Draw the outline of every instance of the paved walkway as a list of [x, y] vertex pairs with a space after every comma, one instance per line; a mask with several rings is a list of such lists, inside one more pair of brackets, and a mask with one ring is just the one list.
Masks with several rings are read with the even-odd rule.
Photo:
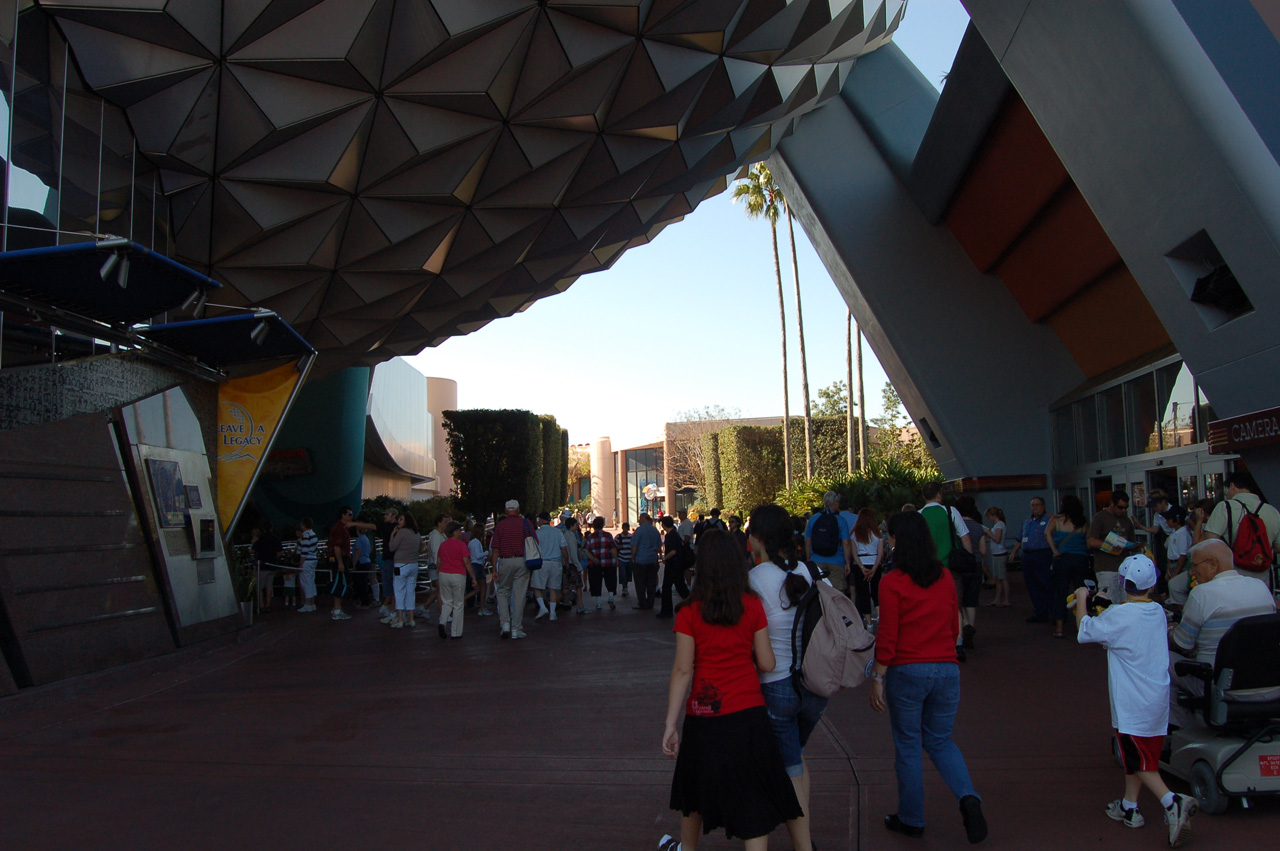
[[[0, 702], [0, 848], [188, 847], [518, 849], [653, 849], [660, 834], [678, 830], [678, 818], [666, 806], [672, 765], [658, 749], [674, 640], [668, 626], [622, 602], [617, 611], [531, 624], [527, 641], [498, 641], [496, 619], [468, 617], [463, 641], [442, 642], [433, 627], [391, 631], [370, 611], [336, 624], [324, 613], [271, 612], [241, 640], [26, 693]], [[991, 828], [988, 849], [1167, 848], [1158, 819], [1129, 832], [1103, 816], [1102, 806], [1120, 791], [1121, 774], [1109, 756], [1104, 654], [1025, 625], [1021, 609], [981, 610], [977, 648], [964, 668], [964, 693], [957, 736], [986, 805]], [[940, 849], [966, 846], [956, 805], [931, 769], [926, 774], [928, 830], [922, 841], [887, 833], [879, 823], [897, 802], [887, 718], [869, 710], [865, 690], [837, 695], [809, 747], [816, 842], [827, 849]], [[1250, 810], [1197, 818], [1191, 848], [1272, 847], [1280, 830], [1280, 801], [1260, 801]], [[716, 836], [699, 847], [736, 847]], [[781, 829], [770, 846], [791, 847]]]

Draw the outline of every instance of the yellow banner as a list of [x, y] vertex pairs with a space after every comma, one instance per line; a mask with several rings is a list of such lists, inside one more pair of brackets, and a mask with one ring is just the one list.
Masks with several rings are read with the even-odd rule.
[[259, 466], [264, 462], [267, 450], [284, 414], [289, 400], [302, 375], [294, 364], [287, 365], [256, 375], [228, 380], [219, 386], [218, 444], [217, 458], [218, 514], [222, 528], [227, 529], [247, 495], [249, 487]]

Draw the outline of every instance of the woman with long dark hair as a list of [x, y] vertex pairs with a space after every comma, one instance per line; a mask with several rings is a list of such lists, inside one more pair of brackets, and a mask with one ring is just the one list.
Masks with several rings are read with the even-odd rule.
[[394, 576], [393, 578], [396, 613], [380, 620], [393, 628], [414, 627], [415, 595], [418, 573], [418, 557], [423, 543], [414, 516], [406, 512], [398, 515], [396, 527], [391, 536], [390, 543]]
[[923, 748], [958, 801], [969, 841], [976, 844], [986, 837], [987, 825], [962, 754], [951, 738], [960, 697], [959, 668], [954, 649], [958, 631], [956, 586], [938, 558], [926, 520], [916, 512], [903, 512], [890, 519], [888, 533], [895, 569], [883, 576], [880, 585], [880, 615], [870, 701], [877, 712], [889, 711], [894, 742], [899, 811], [885, 817], [885, 828], [909, 836], [922, 836], [924, 828]]
[[[766, 851], [768, 834], [779, 824], [803, 815], [773, 738], [757, 671], [772, 672], [776, 663], [761, 602], [749, 586], [745, 564], [735, 541], [727, 532], [717, 529], [706, 532], [699, 546], [698, 576], [690, 595], [675, 611], [676, 654], [671, 675], [662, 747], [666, 756], [677, 759], [669, 806], [682, 813], [680, 849], [695, 851], [699, 836], [723, 826], [728, 837], [744, 838], [747, 851]], [[682, 733], [676, 729], [682, 704], [686, 710]], [[672, 847], [672, 837], [663, 837], [662, 846]]]
[[1085, 579], [1091, 577], [1089, 565], [1087, 543], [1087, 522], [1081, 500], [1075, 494], [1066, 494], [1059, 500], [1059, 513], [1051, 517], [1045, 530], [1045, 537], [1052, 555], [1051, 582], [1053, 596], [1050, 607], [1054, 620], [1054, 638], [1064, 638], [1064, 623], [1067, 616], [1065, 600], [1071, 591], [1082, 586]]
[[803, 758], [803, 749], [825, 710], [828, 700], [811, 693], [794, 679], [791, 672], [793, 657], [791, 638], [798, 606], [813, 581], [809, 567], [798, 559], [790, 514], [779, 506], [766, 503], [751, 512], [749, 543], [757, 564], [749, 572], [750, 587], [760, 598], [767, 617], [770, 642], [776, 662], [774, 669], [759, 675], [769, 719], [787, 774], [791, 780], [804, 816], [786, 822], [793, 846], [798, 851], [809, 851], [811, 844], [809, 813], [810, 774]]

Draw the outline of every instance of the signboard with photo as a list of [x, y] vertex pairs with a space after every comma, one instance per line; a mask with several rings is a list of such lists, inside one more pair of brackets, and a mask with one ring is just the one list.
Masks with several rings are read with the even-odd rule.
[[184, 527], [187, 508], [186, 492], [182, 480], [179, 462], [150, 458], [146, 462], [159, 524], [163, 527]]

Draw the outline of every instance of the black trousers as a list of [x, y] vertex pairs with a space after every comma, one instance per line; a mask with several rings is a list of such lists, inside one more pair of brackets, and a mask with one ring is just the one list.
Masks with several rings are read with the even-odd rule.
[[638, 607], [645, 609], [652, 609], [655, 601], [657, 582], [657, 564], [646, 564], [636, 563], [633, 567], [633, 576], [635, 584]]
[[679, 592], [682, 598], [689, 596], [690, 591], [685, 581], [683, 569], [677, 569], [671, 565], [666, 565], [663, 570], [663, 577], [661, 595], [661, 605], [660, 614], [667, 617], [673, 613], [673, 607], [672, 588]]

